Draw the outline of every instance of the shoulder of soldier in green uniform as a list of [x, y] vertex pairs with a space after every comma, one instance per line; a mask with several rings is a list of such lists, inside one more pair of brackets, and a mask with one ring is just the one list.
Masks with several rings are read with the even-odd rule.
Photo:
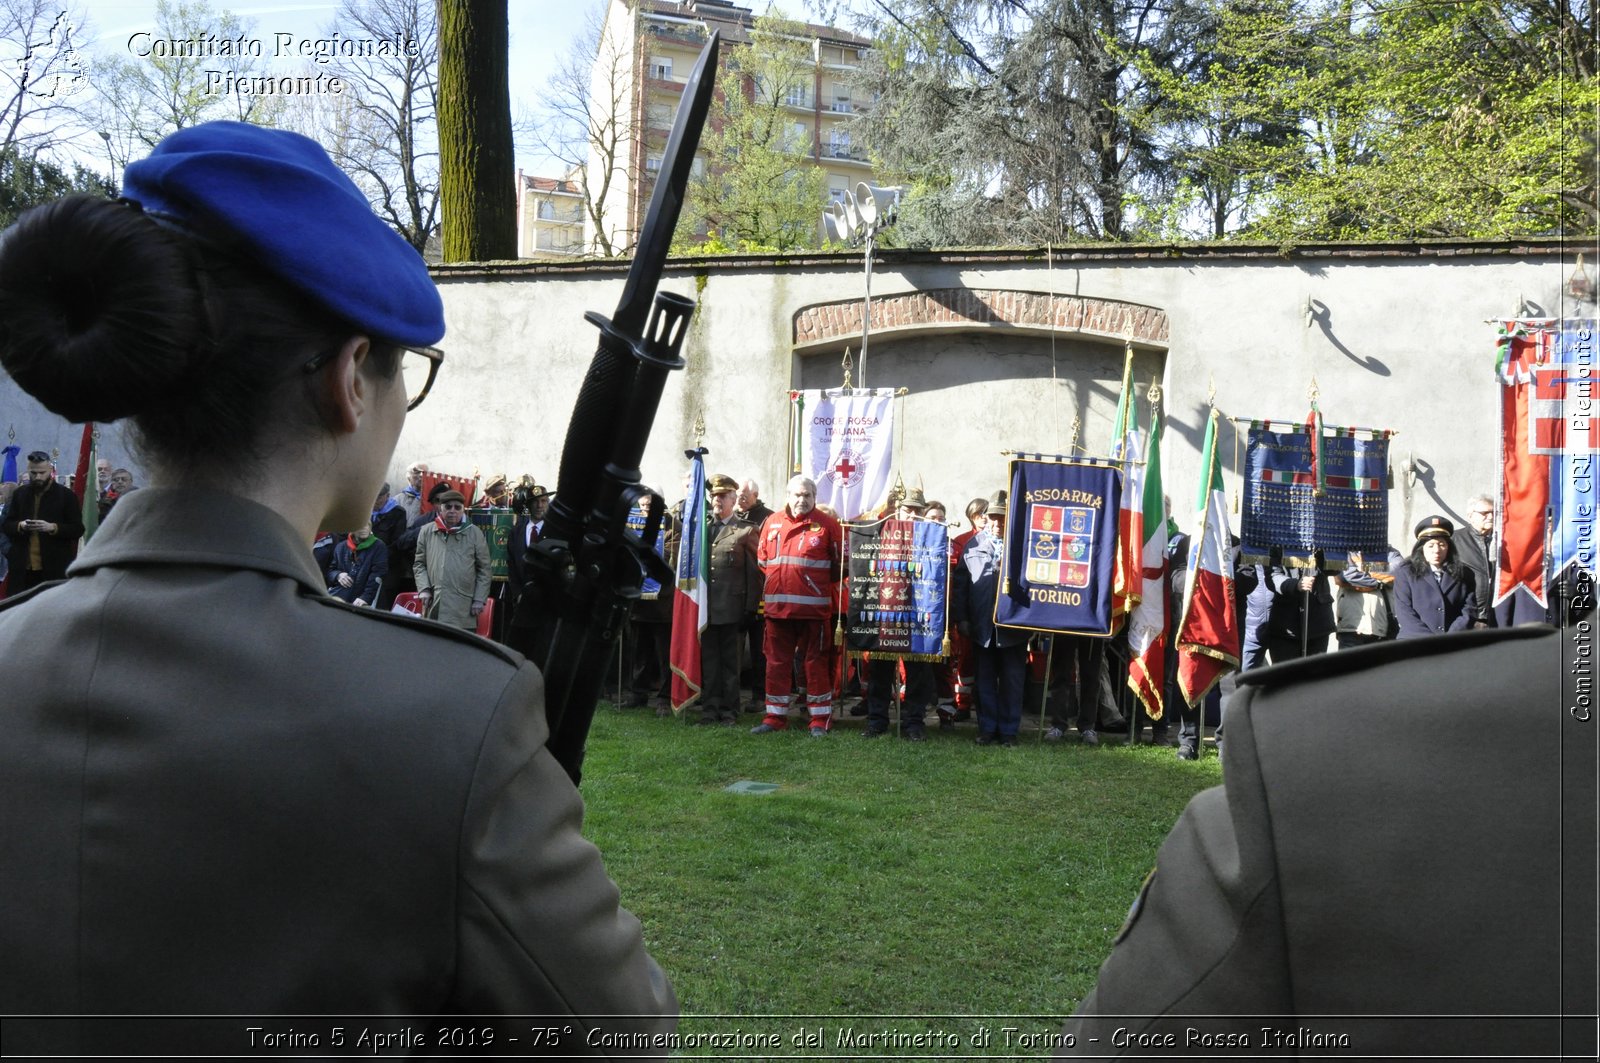
[[522, 655], [502, 645], [480, 637], [467, 630], [419, 618], [415, 615], [386, 612], [367, 607], [357, 607], [331, 596], [324, 597], [305, 595], [306, 599], [319, 605], [344, 611], [369, 621], [390, 625], [413, 634], [446, 639], [497, 657], [513, 666], [519, 666], [526, 660]]
[[1352, 674], [1393, 662], [1419, 659], [1507, 641], [1534, 639], [1552, 634], [1557, 629], [1545, 624], [1529, 624], [1511, 628], [1489, 628], [1456, 632], [1425, 638], [1389, 641], [1356, 649], [1325, 653], [1239, 673], [1235, 682], [1240, 686], [1277, 687], [1293, 683]]

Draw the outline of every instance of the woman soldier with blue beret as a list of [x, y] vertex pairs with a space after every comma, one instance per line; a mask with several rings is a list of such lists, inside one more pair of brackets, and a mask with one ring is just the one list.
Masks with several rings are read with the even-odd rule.
[[[541, 1014], [564, 1055], [654, 1043], [675, 1024], [676, 1000], [593, 847], [580, 836], [582, 802], [547, 750], [540, 675], [517, 654], [446, 627], [354, 609], [329, 597], [308, 549], [319, 529], [362, 525], [409, 411], [425, 397], [442, 360], [443, 306], [420, 256], [372, 213], [363, 195], [314, 142], [295, 133], [214, 122], [176, 132], [126, 171], [123, 200], [75, 196], [29, 211], [0, 242], [0, 364], [46, 408], [74, 422], [131, 419], [154, 483], [121, 501], [65, 578], [0, 605], [0, 657], [25, 663], [3, 683], [4, 742], [0, 742], [0, 1011], [12, 1014]], [[10, 1051], [59, 1048], [63, 1025], [7, 1028]]]

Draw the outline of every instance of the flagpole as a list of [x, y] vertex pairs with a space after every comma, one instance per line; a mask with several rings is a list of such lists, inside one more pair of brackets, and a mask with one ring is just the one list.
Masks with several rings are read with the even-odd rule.
[[1042, 743], [1045, 727], [1047, 705], [1049, 698], [1049, 691], [1053, 662], [1054, 644], [1056, 635], [1052, 634], [1049, 639], [1049, 645], [1046, 656], [1046, 666], [1041, 696], [1038, 735], [1036, 744]]

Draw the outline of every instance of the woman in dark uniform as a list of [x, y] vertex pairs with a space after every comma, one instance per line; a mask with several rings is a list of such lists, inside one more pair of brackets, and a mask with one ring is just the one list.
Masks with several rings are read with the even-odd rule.
[[1395, 567], [1393, 590], [1394, 610], [1399, 623], [1398, 639], [1408, 639], [1467, 629], [1477, 616], [1476, 592], [1473, 573], [1452, 551], [1453, 523], [1440, 515], [1423, 519], [1415, 528], [1416, 541], [1408, 558]]
[[[351, 608], [330, 598], [308, 548], [319, 529], [362, 525], [409, 410], [422, 400], [441, 361], [442, 305], [420, 257], [372, 213], [361, 193], [314, 142], [293, 133], [217, 122], [177, 132], [127, 170], [122, 202], [75, 196], [28, 212], [0, 243], [0, 365], [50, 410], [73, 421], [133, 419], [154, 484], [123, 499], [66, 577], [0, 606], [0, 654], [29, 665], [12, 671], [0, 700], [6, 739], [0, 743], [0, 1011], [11, 1014], [325, 1015], [538, 1014], [558, 1033], [560, 1054], [608, 1051], [674, 1027], [677, 1002], [594, 850], [581, 836], [582, 802], [547, 749], [540, 675], [516, 653], [442, 626]], [[8, 1050], [81, 1050], [100, 1027], [39, 1022], [6, 1027]], [[244, 1023], [230, 1022], [223, 1043], [238, 1051]], [[176, 1026], [198, 1040], [222, 1026]]]

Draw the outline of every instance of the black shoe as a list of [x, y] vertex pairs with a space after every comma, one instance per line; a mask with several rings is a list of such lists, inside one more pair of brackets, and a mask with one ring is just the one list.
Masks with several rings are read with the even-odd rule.
[[969, 721], [972, 717], [972, 713], [966, 709], [960, 709], [955, 712], [953, 718], [954, 722], [959, 723]]
[[866, 717], [868, 714], [868, 709], [864, 702], [858, 701], [849, 708], [848, 715], [854, 718]]
[[1000, 736], [999, 744], [1004, 747], [1014, 747], [1018, 745], [1018, 736], [1014, 735]]
[[926, 733], [924, 728], [920, 727], [914, 728], [906, 728], [902, 730], [902, 736], [905, 740], [913, 742], [922, 742], [926, 741]]
[[941, 716], [939, 722], [940, 731], [947, 731], [954, 730], [956, 725], [954, 719], [946, 716]]
[[1198, 754], [1197, 750], [1193, 745], [1185, 744], [1180, 744], [1176, 754], [1179, 760], [1194, 761], [1198, 759]]
[[876, 738], [881, 737], [888, 732], [886, 728], [870, 726], [862, 731], [862, 738]]
[[1000, 740], [997, 735], [990, 733], [985, 733], [978, 736], [975, 740], [975, 744], [981, 746], [990, 746], [998, 744]]

